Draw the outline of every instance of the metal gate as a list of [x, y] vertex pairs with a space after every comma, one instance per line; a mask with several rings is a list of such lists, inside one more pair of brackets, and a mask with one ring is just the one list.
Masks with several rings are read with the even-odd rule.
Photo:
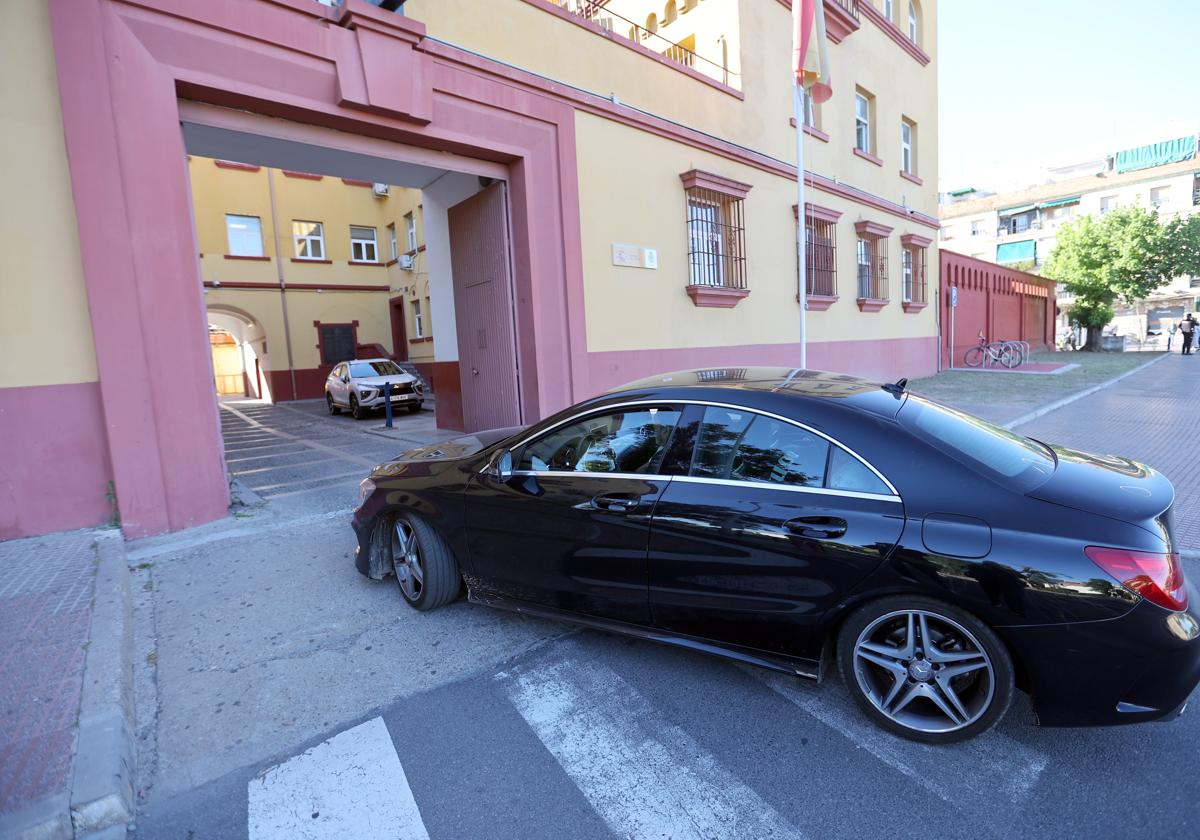
[[501, 181], [448, 209], [448, 221], [464, 425], [465, 431], [518, 425], [521, 421], [509, 236], [506, 186]]

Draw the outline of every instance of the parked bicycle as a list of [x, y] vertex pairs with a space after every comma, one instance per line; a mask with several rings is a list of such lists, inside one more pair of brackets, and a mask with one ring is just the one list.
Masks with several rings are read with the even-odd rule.
[[989, 342], [981, 331], [978, 336], [978, 345], [967, 350], [964, 356], [964, 364], [969, 367], [990, 367], [998, 365], [1011, 369], [1023, 364], [1028, 358], [1030, 351], [1030, 346], [1028, 342], [1017, 340], [994, 342]]

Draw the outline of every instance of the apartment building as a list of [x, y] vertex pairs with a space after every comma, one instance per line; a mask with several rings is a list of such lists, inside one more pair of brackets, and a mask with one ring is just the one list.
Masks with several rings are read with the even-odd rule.
[[[248, 0], [235, 4], [181, 4], [160, 0], [16, 0], [2, 66], [29, 83], [4, 101], [4, 129], [15, 145], [3, 172], [12, 189], [39, 196], [18, 230], [0, 230], [0, 282], [21, 306], [0, 308], [0, 406], [19, 455], [0, 489], [0, 537], [101, 522], [115, 497], [127, 535], [157, 533], [225, 516], [228, 494], [217, 416], [211, 327], [241, 343], [247, 388], [275, 400], [311, 396], [335, 356], [353, 349], [425, 360], [437, 394], [438, 424], [467, 430], [529, 422], [628, 380], [670, 369], [798, 362], [797, 128], [792, 119], [789, 0], [409, 0], [393, 13], [360, 1]], [[935, 0], [826, 0], [834, 96], [803, 113], [809, 367], [890, 379], [936, 370], [938, 321], [936, 30]], [[46, 447], [49, 396], [72, 404], [72, 422], [53, 427], [57, 446]], [[52, 362], [28, 367], [14, 361], [31, 344], [52, 346]], [[75, 474], [68, 490], [45, 476]], [[407, 237], [407, 212], [417, 227], [416, 249]], [[412, 273], [399, 262], [416, 250]]]

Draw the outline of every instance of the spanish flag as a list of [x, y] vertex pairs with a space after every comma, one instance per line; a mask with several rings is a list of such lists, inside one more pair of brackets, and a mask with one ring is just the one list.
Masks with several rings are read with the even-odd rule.
[[824, 0], [792, 0], [793, 26], [793, 71], [800, 86], [818, 103], [828, 100], [832, 94], [825, 28]]

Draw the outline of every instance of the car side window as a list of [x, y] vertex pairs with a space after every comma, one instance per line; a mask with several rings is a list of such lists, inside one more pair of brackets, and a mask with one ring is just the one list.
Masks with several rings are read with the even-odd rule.
[[678, 408], [665, 407], [648, 407], [591, 416], [551, 431], [525, 446], [517, 468], [522, 471], [655, 474], [680, 415]]
[[884, 495], [891, 495], [891, 491], [878, 476], [869, 470], [862, 462], [839, 447], [834, 447], [830, 461], [826, 487], [838, 490], [879, 494]]
[[344, 372], [344, 365], [338, 364], [332, 372], [332, 376], [339, 379], [343, 376]]
[[754, 416], [751, 412], [732, 408], [709, 407], [705, 411], [698, 435], [689, 475], [699, 477], [722, 479], [728, 478], [735, 450]]

